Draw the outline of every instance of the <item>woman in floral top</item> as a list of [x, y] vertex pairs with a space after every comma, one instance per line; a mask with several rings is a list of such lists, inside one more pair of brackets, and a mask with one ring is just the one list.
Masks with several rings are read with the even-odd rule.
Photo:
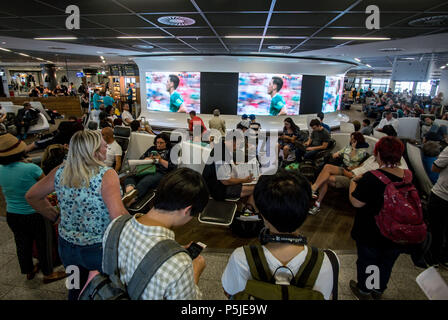
[[[65, 267], [75, 266], [79, 272], [79, 288], [83, 287], [87, 280], [89, 271], [102, 270], [102, 239], [105, 231], [111, 221], [120, 215], [127, 213], [121, 200], [121, 193], [118, 175], [112, 168], [108, 168], [104, 163], [107, 145], [99, 132], [85, 130], [76, 132], [72, 137], [66, 161], [60, 166], [52, 170], [47, 176], [32, 187], [26, 196], [29, 203], [35, 210], [55, 222], [60, 219], [59, 228], [59, 255]], [[56, 191], [60, 209], [60, 218], [58, 210], [48, 202], [47, 195]], [[76, 300], [81, 289], [69, 289], [69, 300]]]
[[350, 144], [332, 155], [334, 160], [341, 159], [342, 161], [341, 166], [338, 166], [330, 164], [326, 164], [313, 185], [312, 186], [313, 197], [317, 199], [313, 208], [309, 212], [310, 214], [315, 215], [320, 211], [320, 205], [328, 189], [328, 183], [332, 186], [337, 186], [339, 182], [344, 183], [347, 178], [341, 179], [337, 177], [346, 177], [350, 179], [353, 177], [352, 170], [359, 166], [364, 159], [366, 158], [368, 145], [365, 141], [364, 136], [359, 132], [353, 132], [350, 137]]

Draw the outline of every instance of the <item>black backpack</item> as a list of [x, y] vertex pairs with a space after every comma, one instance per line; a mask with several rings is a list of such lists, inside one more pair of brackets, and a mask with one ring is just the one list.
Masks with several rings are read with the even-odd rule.
[[78, 300], [139, 300], [151, 279], [164, 262], [173, 256], [181, 252], [188, 252], [176, 242], [168, 239], [159, 242], [147, 253], [139, 264], [127, 286], [121, 282], [118, 266], [118, 250], [120, 234], [125, 225], [132, 217], [131, 215], [121, 215], [110, 229], [106, 242], [103, 254], [103, 260], [104, 272], [97, 275], [89, 282], [81, 294]]

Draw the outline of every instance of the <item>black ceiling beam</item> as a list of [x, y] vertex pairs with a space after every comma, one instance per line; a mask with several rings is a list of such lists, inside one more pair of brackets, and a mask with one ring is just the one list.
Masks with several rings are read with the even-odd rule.
[[218, 39], [226, 50], [228, 52], [230, 52], [229, 48], [225, 44], [220, 36], [214, 28], [206, 17], [205, 15], [200, 8], [196, 3], [194, 0], [190, 0], [192, 4], [207, 24]]
[[334, 22], [340, 18], [344, 15], [354, 7], [363, 1], [364, 0], [358, 0], [356, 1], [346, 9], [331, 20], [324, 26], [319, 29], [306, 39], [300, 43], [298, 45], [288, 52], [288, 54], [290, 54], [298, 48], [304, 44], [311, 39], [320, 32], [326, 28]]

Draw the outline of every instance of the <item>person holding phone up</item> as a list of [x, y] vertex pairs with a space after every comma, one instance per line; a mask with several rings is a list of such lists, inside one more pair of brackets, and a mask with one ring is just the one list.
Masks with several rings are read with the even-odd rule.
[[128, 205], [128, 206], [144, 197], [149, 190], [157, 187], [162, 177], [176, 167], [170, 160], [170, 153], [171, 149], [170, 140], [167, 134], [161, 133], [156, 136], [154, 146], [151, 146], [140, 158], [140, 160], [153, 160], [153, 163], [138, 166], [135, 174], [125, 179], [125, 188], [126, 193], [122, 199], [124, 203]]

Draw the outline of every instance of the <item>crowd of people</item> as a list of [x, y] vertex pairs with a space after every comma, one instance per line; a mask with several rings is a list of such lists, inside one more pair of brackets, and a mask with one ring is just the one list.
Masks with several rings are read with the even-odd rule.
[[[174, 229], [187, 223], [203, 211], [212, 196], [215, 200], [238, 199], [261, 217], [264, 227], [260, 235], [261, 245], [239, 247], [232, 253], [222, 276], [222, 286], [228, 298], [241, 299], [257, 296], [251, 289], [254, 281], [268, 282], [275, 286], [293, 285], [298, 287], [306, 285], [306, 291], [299, 293], [310, 299], [330, 299], [334, 294], [335, 265], [332, 259], [333, 253], [313, 248], [299, 232], [305, 220], [318, 213], [329, 186], [348, 189], [347, 200], [357, 209], [351, 234], [357, 249], [357, 279], [350, 281], [350, 287], [357, 299], [380, 299], [387, 287], [393, 266], [400, 253], [416, 253], [427, 236], [420, 231], [428, 226], [433, 238], [429, 253], [424, 258], [427, 265], [448, 266], [447, 243], [448, 220], [445, 213], [448, 208], [448, 148], [437, 148], [425, 141], [424, 149], [430, 171], [439, 174], [433, 177], [434, 184], [427, 208], [422, 209], [421, 200], [413, 193], [412, 174], [403, 159], [404, 145], [397, 137], [394, 120], [389, 112], [395, 105], [387, 101], [384, 110], [375, 110], [386, 113], [377, 126], [387, 135], [377, 142], [372, 155], [368, 155], [365, 135], [371, 131], [369, 119], [364, 120], [350, 136], [350, 143], [333, 154], [330, 128], [323, 122], [324, 114], [310, 121], [311, 134], [299, 128], [291, 118], [285, 118], [283, 130], [278, 142], [278, 154], [282, 161], [279, 169], [272, 175], [255, 175], [254, 168], [260, 165], [255, 158], [252, 163], [238, 162], [237, 152], [251, 148], [242, 139], [210, 141], [211, 145], [223, 147], [223, 157], [232, 160], [228, 162], [218, 161], [206, 165], [202, 174], [187, 168], [178, 168], [171, 157], [172, 143], [169, 136], [163, 133], [156, 135], [153, 145], [139, 159], [152, 161], [150, 166], [140, 167], [121, 182], [118, 175], [121, 169], [123, 153], [113, 134], [113, 126], [129, 126], [132, 131], [155, 133], [144, 121], [135, 120], [125, 104], [121, 113], [117, 112], [105, 93], [96, 92], [93, 101], [100, 118], [100, 130], [88, 130], [76, 116], [62, 122], [53, 134], [27, 145], [9, 133], [0, 136], [0, 185], [7, 202], [7, 222], [14, 235], [21, 272], [31, 280], [41, 267], [45, 284], [65, 277], [65, 273], [53, 272], [51, 245], [54, 236], [53, 225], [58, 227], [58, 254], [64, 267], [75, 266], [80, 270], [80, 288], [69, 289], [68, 298], [75, 301], [94, 275], [105, 270], [107, 238], [128, 214], [130, 206], [150, 192], [156, 192], [151, 209], [134, 215], [121, 225], [121, 235], [117, 244], [119, 279], [126, 287], [147, 253], [164, 241], [175, 242]], [[179, 249], [161, 265], [147, 283], [139, 299], [198, 299], [202, 297], [197, 283], [207, 263], [202, 255], [191, 257], [178, 243]], [[413, 213], [420, 229], [410, 232], [415, 238], [402, 238], [384, 231], [388, 224], [378, 222], [378, 217], [390, 217], [392, 211], [405, 205], [408, 211]], [[294, 169], [288, 166], [294, 162], [303, 164], [315, 162], [318, 157], [324, 157], [322, 168], [316, 167], [316, 179], [310, 181], [301, 174], [301, 167]], [[376, 264], [380, 271], [380, 286], [374, 289], [366, 287], [366, 267]], [[235, 130], [257, 132], [261, 127], [254, 115], [244, 115]], [[41, 167], [31, 163], [25, 153], [38, 148], [46, 150]], [[208, 127], [225, 133], [228, 128], [216, 109]], [[203, 133], [208, 130], [201, 118], [191, 111], [188, 123], [190, 132], [196, 123]], [[398, 197], [399, 191], [391, 189], [390, 185], [405, 186], [409, 190], [398, 205], [390, 194]], [[258, 259], [268, 278], [254, 276], [253, 259]], [[39, 265], [33, 265], [32, 249], [34, 240], [37, 244]], [[302, 272], [306, 265], [309, 274], [305, 277]], [[432, 124], [424, 122], [432, 133]], [[57, 206], [49, 200], [57, 197]]]

